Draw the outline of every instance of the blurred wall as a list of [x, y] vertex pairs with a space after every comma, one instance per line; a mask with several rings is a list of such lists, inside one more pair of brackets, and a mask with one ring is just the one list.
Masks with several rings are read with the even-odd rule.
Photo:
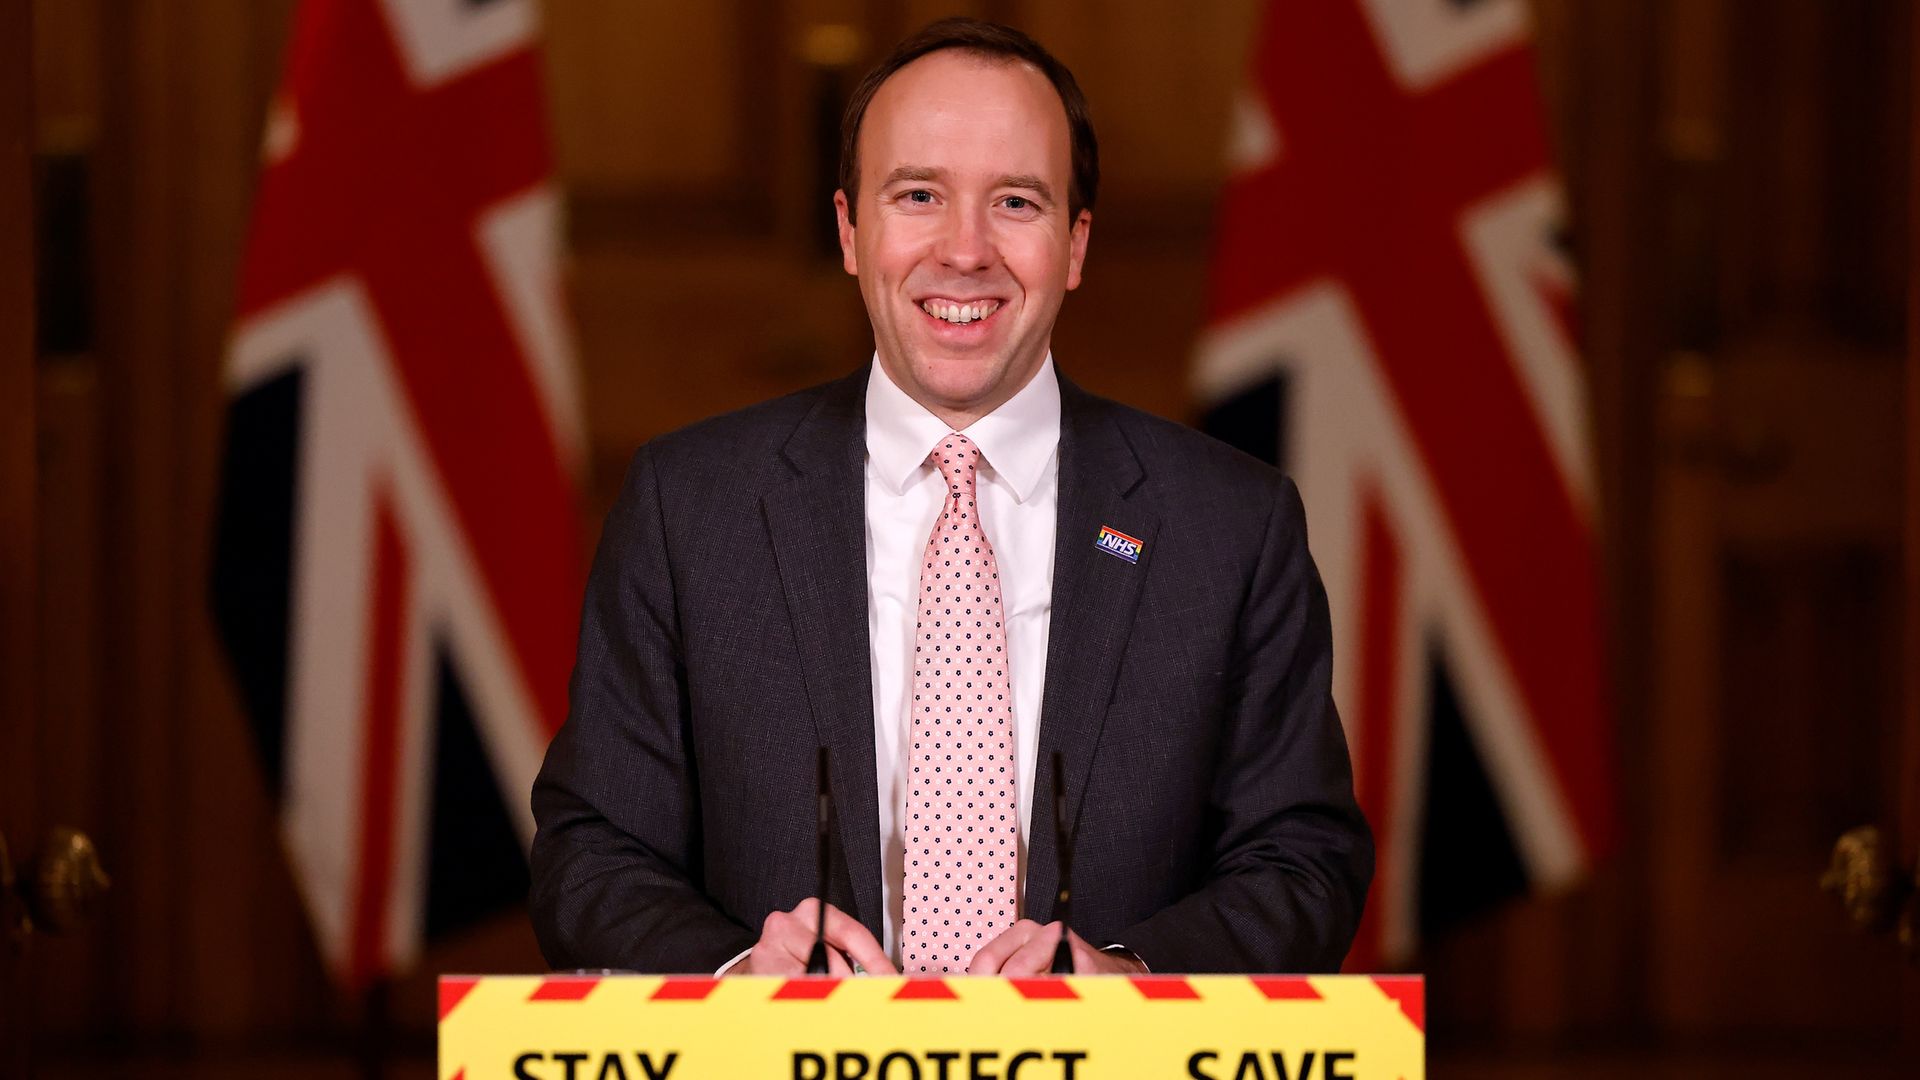
[[[35, 521], [33, 292], [31, 167], [34, 144], [31, 108], [32, 68], [28, 13], [23, 3], [0, 7], [0, 762], [31, 757], [37, 676], [31, 661], [35, 629], [32, 610], [38, 575]], [[19, 905], [0, 894], [0, 1017], [20, 1016], [29, 1008], [18, 970], [19, 953], [7, 928], [17, 925]], [[7, 770], [0, 770], [0, 823], [26, 819], [30, 803], [6, 784]], [[5, 1038], [6, 1025], [0, 1022], [0, 1076], [24, 1070], [25, 1047]], [[4, 883], [9, 855], [0, 826], [0, 884]]]
[[[1435, 1054], [1519, 1069], [1560, 1054], [1700, 1054], [1736, 1062], [1771, 1046], [1791, 1060], [1871, 1061], [1897, 1037], [1901, 976], [1885, 943], [1850, 936], [1813, 884], [1839, 829], [1891, 814], [1899, 786], [1900, 401], [1912, 171], [1912, 15], [1899, 0], [1543, 0], [1536, 4], [1543, 78], [1570, 191], [1596, 418], [1623, 772], [1627, 849], [1572, 895], [1503, 908], [1429, 950]], [[35, 952], [31, 977], [43, 1043], [61, 1056], [336, 1056], [358, 1014], [323, 982], [204, 602], [211, 505], [221, 434], [220, 364], [263, 114], [291, 10], [290, 0], [10, 0], [32, 8], [44, 305], [38, 383], [41, 704], [30, 767], [0, 762], [15, 831], [69, 821], [95, 831], [119, 884], [98, 927]], [[836, 100], [880, 50], [929, 18], [958, 9], [1023, 25], [1072, 65], [1094, 104], [1106, 174], [1084, 288], [1068, 302], [1054, 345], [1063, 370], [1092, 389], [1169, 416], [1190, 416], [1184, 361], [1200, 320], [1226, 120], [1258, 0], [1172, 6], [1131, 0], [951, 4], [746, 0], [705, 5], [549, 0], [549, 82], [562, 179], [570, 201], [574, 311], [587, 389], [593, 472], [583, 517], [593, 538], [633, 446], [666, 429], [850, 370], [871, 348], [857, 290], [829, 245]], [[532, 970], [540, 964], [522, 920], [511, 919], [436, 951], [391, 1000], [403, 1045], [424, 1050], [434, 970]]]

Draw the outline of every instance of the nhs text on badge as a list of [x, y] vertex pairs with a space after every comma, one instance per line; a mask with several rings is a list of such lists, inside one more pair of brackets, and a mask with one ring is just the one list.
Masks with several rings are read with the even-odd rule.
[[1144, 546], [1140, 540], [1103, 525], [1096, 540], [1096, 547], [1105, 552], [1132, 563], [1137, 563]]

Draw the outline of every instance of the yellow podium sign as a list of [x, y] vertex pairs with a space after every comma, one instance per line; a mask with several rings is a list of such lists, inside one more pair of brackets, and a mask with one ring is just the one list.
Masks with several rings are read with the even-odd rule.
[[1424, 1077], [1424, 985], [1421, 977], [1319, 976], [1077, 976], [1024, 979], [989, 977], [715, 978], [618, 975], [443, 977], [440, 982], [439, 1073], [441, 1080], [702, 1080], [714, 1078], [778, 1078], [782, 1080], [1095, 1080], [1169, 1077], [1184, 1080], [1414, 1080]]

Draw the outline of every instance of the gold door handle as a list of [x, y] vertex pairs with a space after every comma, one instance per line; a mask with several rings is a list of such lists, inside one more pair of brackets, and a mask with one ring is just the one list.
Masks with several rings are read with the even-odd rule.
[[1920, 877], [1913, 866], [1902, 867], [1894, 855], [1893, 844], [1878, 826], [1863, 826], [1848, 831], [1836, 841], [1829, 866], [1820, 881], [1822, 889], [1837, 896], [1856, 929], [1871, 933], [1892, 932], [1906, 960], [1920, 965]]
[[0, 933], [20, 946], [37, 930], [62, 935], [90, 923], [112, 882], [103, 868], [96, 846], [84, 832], [70, 827], [57, 827], [48, 831], [31, 863], [22, 865], [18, 876], [9, 857], [4, 838], [0, 839]]

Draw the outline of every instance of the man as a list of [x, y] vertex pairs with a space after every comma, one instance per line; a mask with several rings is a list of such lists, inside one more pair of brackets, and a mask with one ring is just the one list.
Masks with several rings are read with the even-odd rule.
[[[536, 781], [533, 916], [546, 958], [556, 966], [798, 974], [816, 936], [816, 748], [828, 749], [836, 819], [825, 936], [833, 972], [1045, 973], [1065, 928], [1077, 972], [1335, 970], [1351, 941], [1372, 869], [1372, 840], [1354, 802], [1344, 737], [1331, 701], [1328, 616], [1294, 486], [1274, 471], [1193, 431], [1088, 395], [1054, 372], [1049, 339], [1063, 296], [1081, 281], [1099, 172], [1086, 103], [1068, 71], [1024, 34], [962, 18], [935, 24], [901, 45], [858, 89], [848, 111], [836, 208], [846, 271], [857, 276], [875, 334], [875, 362], [851, 377], [662, 436], [639, 451], [608, 521], [586, 598], [571, 714]], [[1059, 871], [1051, 760], [1061, 757], [1072, 860], [1071, 928], [1053, 922]]]

